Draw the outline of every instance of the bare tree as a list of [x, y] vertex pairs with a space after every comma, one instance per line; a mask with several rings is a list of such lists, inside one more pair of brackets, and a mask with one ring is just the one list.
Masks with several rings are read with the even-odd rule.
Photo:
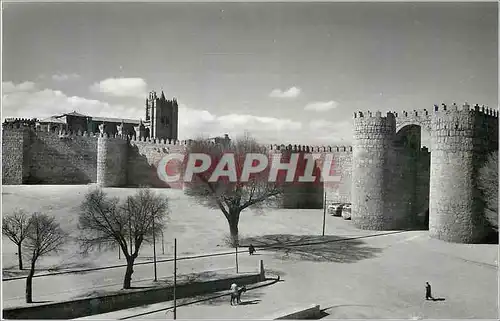
[[22, 244], [26, 236], [30, 223], [30, 218], [28, 214], [23, 210], [18, 210], [13, 213], [14, 214], [6, 215], [2, 218], [2, 230], [3, 234], [7, 236], [17, 247], [18, 262], [19, 270], [23, 270], [22, 248]]
[[480, 169], [479, 174], [479, 186], [483, 194], [484, 200], [486, 204], [486, 208], [485, 211], [486, 217], [491, 225], [495, 230], [498, 230], [498, 189], [499, 185], [498, 178], [499, 165], [498, 158], [498, 150], [489, 155], [487, 160], [484, 166]]
[[37, 260], [41, 257], [50, 254], [59, 252], [68, 240], [68, 234], [61, 229], [60, 225], [56, 222], [55, 217], [39, 213], [33, 213], [30, 219], [30, 222], [24, 245], [27, 253], [30, 253], [31, 258], [30, 271], [26, 280], [26, 291], [25, 295], [26, 299], [26, 303], [32, 303], [32, 281], [35, 271]]
[[[262, 172], [250, 174], [248, 181], [241, 180], [246, 155], [253, 153], [267, 155], [267, 163], [271, 163], [270, 156], [267, 149], [248, 135], [232, 140], [230, 144], [215, 144], [203, 138], [195, 139], [188, 147], [188, 154], [199, 153], [209, 155], [211, 159], [211, 165], [205, 172], [193, 174], [192, 180], [184, 181], [186, 194], [195, 198], [197, 202], [210, 208], [220, 209], [228, 222], [230, 235], [230, 242], [233, 247], [238, 245], [238, 226], [241, 212], [249, 207], [256, 208], [276, 204], [283, 192], [283, 184], [280, 178], [273, 182], [269, 182], [269, 165]], [[225, 155], [233, 155], [235, 160], [235, 166], [237, 177], [236, 181], [222, 176], [214, 182], [210, 179], [216, 170], [217, 165]], [[188, 165], [188, 156], [183, 163], [181, 173], [185, 175]], [[254, 161], [251, 166], [258, 166], [258, 161]]]
[[144, 242], [151, 242], [153, 231], [159, 235], [163, 229], [168, 208], [168, 200], [157, 195], [148, 189], [140, 189], [135, 195], [127, 197], [121, 204], [119, 198], [109, 198], [100, 188], [87, 193], [81, 205], [78, 225], [81, 234], [79, 240], [84, 255], [94, 248], [116, 249], [117, 244], [126, 258], [127, 264], [123, 285], [123, 289], [130, 289], [134, 263]]

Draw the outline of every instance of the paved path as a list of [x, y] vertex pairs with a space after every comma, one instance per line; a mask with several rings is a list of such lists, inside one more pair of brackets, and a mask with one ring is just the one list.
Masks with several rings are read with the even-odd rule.
[[[35, 278], [33, 280], [34, 301], [48, 301], [63, 300], [118, 290], [122, 288], [125, 267], [112, 269], [95, 271], [78, 274], [67, 274]], [[181, 281], [184, 275], [202, 272], [207, 276], [224, 273], [235, 273], [235, 255], [229, 255], [177, 261], [178, 277]], [[3, 281], [3, 307], [25, 306], [25, 279]], [[145, 286], [152, 283], [154, 276], [153, 264], [134, 266], [133, 285]], [[238, 255], [239, 272], [257, 272], [259, 268], [259, 256], [248, 256], [247, 252], [243, 252]], [[173, 262], [157, 263], [157, 274], [158, 280], [162, 281], [173, 278]]]
[[[260, 253], [268, 270], [281, 274], [283, 281], [274, 285], [247, 292], [242, 299], [250, 304], [233, 307], [229, 305], [226, 298], [180, 307], [177, 312], [178, 319], [259, 319], [291, 307], [318, 304], [330, 314], [325, 318], [394, 318], [398, 319], [435, 318], [470, 318], [498, 319], [497, 296], [497, 269], [494, 262], [498, 256], [498, 246], [467, 246], [445, 243], [429, 239], [427, 233], [418, 231], [364, 239], [364, 243], [357, 247], [364, 247], [363, 251], [356, 249], [347, 243], [340, 245], [345, 251], [358, 256], [358, 260], [349, 260], [330, 262], [313, 262], [305, 260], [283, 259], [271, 253]], [[119, 311], [109, 314], [90, 317], [93, 318], [119, 318], [152, 311], [172, 306], [171, 301], [155, 305]], [[424, 297], [426, 280], [433, 284], [433, 293], [435, 297], [444, 298], [444, 301], [426, 301]], [[136, 317], [142, 319], [156, 319], [173, 318], [172, 314], [161, 311]], [[367, 255], [368, 251], [378, 252], [373, 258]], [[482, 255], [476, 255], [478, 248], [483, 250]]]

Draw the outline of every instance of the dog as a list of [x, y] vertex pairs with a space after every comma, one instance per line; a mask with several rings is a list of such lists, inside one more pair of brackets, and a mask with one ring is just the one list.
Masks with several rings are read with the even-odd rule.
[[241, 303], [241, 294], [246, 292], [247, 291], [246, 286], [244, 286], [240, 288], [237, 288], [237, 292], [235, 293], [231, 293], [231, 305], [235, 305], [232, 303], [236, 303], [236, 305], [237, 305]]

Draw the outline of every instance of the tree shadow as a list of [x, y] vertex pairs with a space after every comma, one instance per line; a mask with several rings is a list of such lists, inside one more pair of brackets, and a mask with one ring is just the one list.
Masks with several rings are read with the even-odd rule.
[[14, 270], [2, 269], [2, 276], [4, 279], [4, 280], [6, 279], [23, 276], [27, 276], [29, 272], [30, 271], [26, 269], [20, 270]]
[[[68, 263], [63, 263], [46, 267], [40, 267], [36, 269], [36, 275], [41, 274], [48, 274], [56, 272], [59, 272], [67, 270], [78, 269], [84, 269], [93, 267], [93, 265], [89, 263], [73, 262]], [[24, 270], [19, 270], [17, 265], [14, 265], [3, 268], [2, 271], [3, 278], [9, 278], [25, 276], [29, 275], [29, 268], [24, 267]], [[74, 271], [75, 274], [79, 274], [88, 273], [83, 271], [82, 272], [78, 271]]]
[[284, 272], [279, 270], [269, 269], [271, 268], [266, 268], [265, 271], [266, 275], [272, 275], [280, 278], [280, 282], [284, 280], [281, 280], [284, 275], [285, 277], [286, 273]]
[[287, 234], [277, 234], [273, 235], [266, 235], [242, 239], [239, 243], [243, 246], [252, 244], [259, 249], [275, 252], [277, 258], [284, 260], [323, 262], [352, 263], [365, 259], [374, 258], [377, 254], [382, 252], [383, 249], [366, 246], [364, 241], [360, 239], [347, 239], [342, 237], [329, 235], [330, 236], [293, 235]]
[[433, 298], [430, 300], [435, 301], [445, 301], [445, 298]]
[[76, 269], [80, 268], [83, 269], [90, 268], [94, 267], [94, 265], [90, 263], [86, 262], [70, 262], [66, 263], [63, 263], [49, 267], [47, 270], [49, 272], [57, 272], [62, 270], [71, 269]]

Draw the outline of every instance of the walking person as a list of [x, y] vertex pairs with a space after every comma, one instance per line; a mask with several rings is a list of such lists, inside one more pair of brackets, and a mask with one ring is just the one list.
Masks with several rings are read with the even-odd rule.
[[249, 253], [249, 255], [253, 255], [255, 253], [255, 249], [253, 245], [251, 243], [248, 249]]
[[230, 288], [231, 298], [230, 305], [233, 305], [233, 303], [239, 303], [237, 302], [238, 292], [238, 287], [236, 283], [233, 283]]
[[425, 297], [427, 301], [428, 300], [430, 299], [433, 300], [435, 299], [432, 297], [431, 289], [431, 286], [427, 281], [426, 283], [426, 287], [425, 285], [426, 291]]

